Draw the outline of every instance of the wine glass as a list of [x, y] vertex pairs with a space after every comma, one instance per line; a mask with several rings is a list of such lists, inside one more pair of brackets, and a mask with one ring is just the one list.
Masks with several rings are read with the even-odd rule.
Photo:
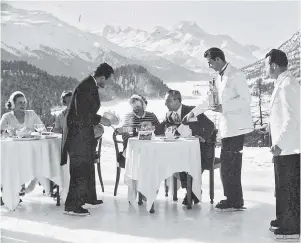
[[51, 133], [53, 129], [53, 126], [48, 126], [47, 129], [48, 132]]
[[45, 125], [43, 124], [34, 124], [34, 129], [38, 132], [40, 133], [41, 136], [42, 131], [45, 130]]
[[12, 126], [9, 125], [6, 130], [10, 137], [14, 137], [16, 134], [16, 128]]

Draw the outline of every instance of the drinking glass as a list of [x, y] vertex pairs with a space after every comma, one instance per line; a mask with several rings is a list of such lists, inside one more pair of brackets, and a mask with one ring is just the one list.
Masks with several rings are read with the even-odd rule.
[[34, 124], [34, 129], [38, 132], [40, 133], [41, 136], [42, 131], [45, 130], [45, 125], [43, 124]]

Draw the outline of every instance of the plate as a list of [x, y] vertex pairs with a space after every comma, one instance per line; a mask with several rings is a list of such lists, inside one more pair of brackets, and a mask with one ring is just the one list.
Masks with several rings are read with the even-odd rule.
[[169, 142], [173, 141], [173, 142], [178, 140], [178, 137], [174, 138], [170, 138], [164, 137], [162, 139], [167, 142], [171, 141]]
[[31, 137], [21, 138], [15, 137], [11, 139], [14, 141], [24, 141], [37, 140], [41, 139], [41, 136], [33, 135], [29, 136]]
[[46, 139], [57, 138], [59, 136], [55, 135], [45, 135], [44, 138]]
[[193, 136], [189, 137], [181, 137], [185, 140], [196, 140], [197, 138]]

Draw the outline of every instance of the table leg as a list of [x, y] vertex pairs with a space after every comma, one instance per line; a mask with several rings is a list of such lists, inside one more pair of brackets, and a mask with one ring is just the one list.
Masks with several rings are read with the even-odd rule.
[[178, 201], [177, 194], [177, 178], [174, 176], [172, 176], [173, 180], [173, 201]]
[[191, 209], [192, 207], [192, 182], [191, 178], [192, 178], [187, 172], [187, 204], [188, 202], [187, 207], [187, 209]]
[[57, 184], [57, 201], [56, 206], [60, 206], [60, 198], [59, 187]]
[[155, 203], [153, 203], [151, 208], [149, 212], [151, 213], [155, 213], [154, 204]]

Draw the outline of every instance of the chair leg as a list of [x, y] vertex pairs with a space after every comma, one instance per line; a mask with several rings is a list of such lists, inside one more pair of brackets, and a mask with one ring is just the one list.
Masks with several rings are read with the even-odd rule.
[[138, 205], [142, 205], [143, 203], [142, 195], [139, 191], [138, 193]]
[[100, 163], [97, 163], [97, 168], [99, 180], [102, 188], [102, 192], [104, 192], [104, 183], [103, 185], [101, 170]]
[[153, 203], [151, 208], [149, 212], [152, 214], [155, 213], [154, 204], [155, 203]]
[[117, 194], [117, 191], [119, 183], [120, 177], [120, 169], [121, 171], [120, 167], [117, 167], [116, 181], [115, 181], [114, 196], [118, 195]]
[[[50, 193], [51, 197], [54, 197], [53, 189], [54, 189], [53, 186], [54, 188], [54, 184], [53, 181], [50, 180]], [[43, 193], [45, 193], [45, 190], [43, 190]]]
[[214, 168], [211, 168], [209, 171], [210, 175], [209, 176], [210, 192], [210, 200], [211, 204], [213, 204], [214, 196]]
[[177, 194], [177, 179], [174, 175], [172, 178], [173, 178], [173, 201], [178, 201]]
[[57, 184], [56, 188], [57, 186], [57, 201], [56, 206], [60, 206], [60, 198], [59, 187]]
[[192, 178], [187, 172], [187, 209], [191, 209], [192, 207]]
[[165, 197], [168, 197], [168, 191], [169, 189], [167, 185], [167, 181], [165, 178]]

